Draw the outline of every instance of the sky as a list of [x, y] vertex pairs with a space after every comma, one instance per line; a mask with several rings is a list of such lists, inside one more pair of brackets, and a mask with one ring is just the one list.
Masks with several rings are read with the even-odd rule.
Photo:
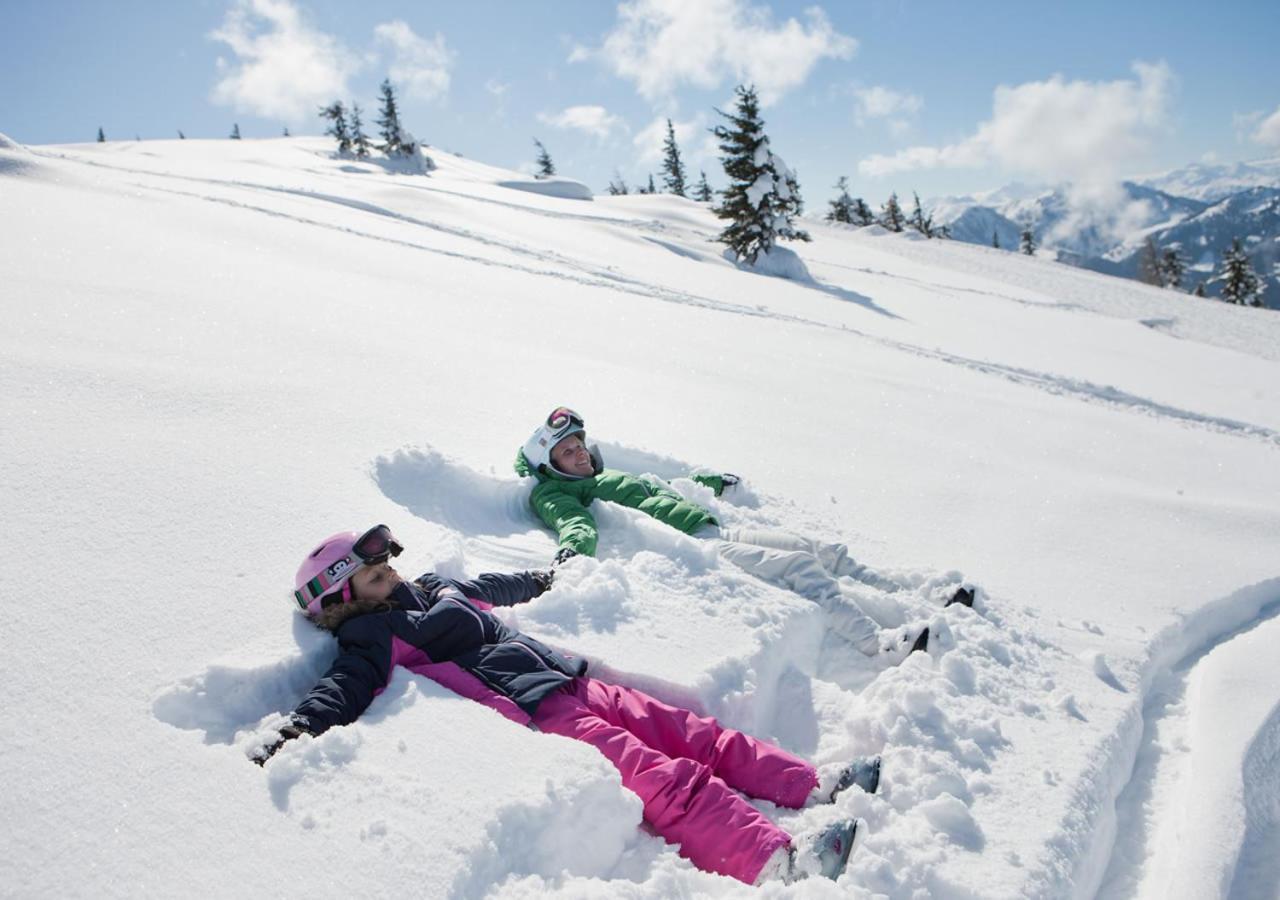
[[388, 76], [399, 92], [403, 124], [426, 145], [497, 165], [530, 169], [536, 136], [548, 148], [559, 172], [601, 190], [616, 173], [632, 186], [658, 173], [666, 118], [670, 118], [693, 179], [704, 169], [713, 188], [725, 183], [710, 129], [733, 103], [734, 86], [748, 81], [758, 89], [772, 149], [796, 171], [809, 206], [825, 203], [838, 176], [848, 176], [851, 192], [879, 204], [891, 191], [928, 198], [993, 189], [1008, 183], [1104, 182], [1199, 163], [1280, 157], [1280, 18], [1272, 2], [1058, 2], [1020, 5], [870, 0], [813, 4], [757, 0], [664, 0], [440, 3], [404, 0], [355, 4], [326, 0], [199, 0], [181, 3], [0, 0], [0, 56], [5, 62], [0, 131], [27, 145], [92, 141], [101, 127], [109, 140], [227, 137], [235, 123], [248, 139], [322, 133], [317, 105], [337, 99], [361, 104], [367, 124], [375, 117], [378, 84]]

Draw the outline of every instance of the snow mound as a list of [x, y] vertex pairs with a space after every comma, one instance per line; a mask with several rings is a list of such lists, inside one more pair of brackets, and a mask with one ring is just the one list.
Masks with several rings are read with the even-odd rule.
[[26, 148], [14, 141], [5, 134], [0, 133], [0, 151], [15, 151], [28, 152]]
[[887, 235], [892, 232], [877, 223], [861, 228], [859, 233], [864, 235], [877, 236]]
[[809, 282], [813, 279], [803, 261], [795, 252], [783, 247], [775, 246], [770, 250], [759, 254], [754, 263], [738, 260], [731, 249], [726, 249], [723, 254], [725, 259], [735, 263], [740, 269], [770, 276], [777, 277], [799, 282]]
[[559, 177], [549, 177], [538, 179], [507, 179], [498, 181], [497, 185], [501, 187], [565, 199], [592, 200], [595, 196], [588, 186], [575, 180]]
[[14, 141], [0, 132], [0, 176], [23, 174], [37, 167], [36, 157], [26, 147]]

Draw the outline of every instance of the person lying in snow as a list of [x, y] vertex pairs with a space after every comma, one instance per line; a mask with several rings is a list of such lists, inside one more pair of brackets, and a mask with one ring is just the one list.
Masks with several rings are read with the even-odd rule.
[[789, 881], [815, 874], [837, 879], [848, 859], [862, 820], [842, 820], [797, 841], [744, 800], [737, 791], [789, 808], [834, 802], [840, 793], [854, 786], [875, 793], [881, 763], [877, 756], [819, 770], [780, 748], [625, 687], [603, 683], [585, 675], [586, 662], [553, 649], [508, 626], [490, 612], [492, 604], [511, 605], [534, 598], [550, 587], [551, 573], [486, 574], [471, 581], [453, 581], [428, 573], [407, 583], [389, 563], [403, 549], [384, 524], [357, 536], [353, 531], [330, 536], [307, 555], [296, 575], [294, 600], [314, 623], [334, 633], [341, 651], [334, 663], [278, 730], [278, 737], [252, 755], [261, 766], [287, 742], [355, 721], [384, 688], [397, 664], [423, 675], [518, 722], [593, 745], [619, 769], [623, 785], [642, 798], [645, 822], [699, 868], [751, 883], [774, 879]]
[[[529, 500], [539, 518], [556, 532], [560, 544], [553, 567], [577, 554], [594, 556], [597, 540], [596, 522], [587, 507], [597, 498], [634, 508], [689, 535], [719, 541], [719, 555], [748, 573], [815, 601], [827, 611], [831, 628], [868, 656], [896, 663], [913, 651], [928, 649], [928, 626], [908, 625], [885, 633], [840, 587], [837, 578], [848, 575], [878, 588], [896, 590], [897, 586], [849, 558], [846, 545], [823, 542], [779, 531], [722, 528], [710, 510], [686, 500], [665, 484], [604, 467], [598, 446], [587, 447], [584, 418], [566, 407], [559, 407], [539, 426], [517, 454], [514, 468], [520, 476], [533, 476], [538, 482]], [[738, 483], [738, 477], [731, 474], [692, 474], [691, 479], [711, 488], [717, 496]], [[961, 586], [947, 602], [973, 605], [973, 591]]]

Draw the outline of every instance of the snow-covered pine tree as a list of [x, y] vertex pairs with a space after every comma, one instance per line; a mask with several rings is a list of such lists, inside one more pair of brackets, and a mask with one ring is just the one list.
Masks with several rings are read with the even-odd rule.
[[405, 155], [407, 148], [404, 142], [403, 130], [399, 117], [394, 89], [387, 77], [380, 85], [381, 106], [377, 122], [384, 142], [377, 147], [389, 157]]
[[875, 224], [875, 215], [863, 198], [859, 197], [854, 199], [852, 210], [852, 215], [853, 223], [862, 226], [867, 226]]
[[700, 179], [694, 190], [694, 199], [703, 202], [710, 202], [715, 198], [706, 178], [705, 171], [700, 170]]
[[230, 135], [230, 139], [240, 140], [241, 138], [240, 129], [239, 131], [238, 123], [233, 123], [233, 129]]
[[1186, 263], [1177, 247], [1169, 247], [1164, 252], [1161, 259], [1161, 275], [1165, 286], [1174, 289], [1182, 289], [1186, 268]]
[[609, 194], [614, 196], [625, 195], [629, 193], [628, 187], [619, 172], [615, 170], [614, 178], [609, 182], [607, 190]]
[[925, 216], [917, 192], [913, 191], [914, 205], [913, 212], [908, 220], [908, 224], [920, 233], [929, 238], [934, 236], [931, 216]]
[[363, 125], [359, 103], [353, 103], [351, 111], [350, 138], [350, 145], [353, 149], [356, 157], [361, 159], [368, 158], [371, 154], [371, 145], [367, 136], [363, 131]]
[[326, 107], [322, 107], [319, 116], [331, 122], [324, 133], [335, 138], [338, 144], [339, 153], [345, 155], [351, 151], [352, 145], [351, 135], [347, 120], [347, 109], [341, 101], [337, 100]]
[[1224, 301], [1235, 304], [1251, 306], [1262, 306], [1261, 285], [1240, 239], [1234, 237], [1231, 248], [1224, 253], [1219, 272], [1214, 279], [1222, 282], [1221, 296]]
[[1020, 251], [1026, 255], [1034, 255], [1036, 248], [1035, 238], [1032, 229], [1028, 227], [1022, 231], [1020, 238]]
[[102, 127], [100, 126], [97, 133], [97, 142], [104, 142], [106, 141], [104, 132]]
[[1138, 262], [1138, 278], [1142, 283], [1163, 288], [1164, 284], [1159, 253], [1152, 238], [1148, 235], [1141, 250]]
[[878, 223], [890, 231], [901, 233], [904, 229], [905, 218], [901, 210], [897, 195], [894, 191], [883, 205]]
[[536, 173], [536, 177], [543, 178], [554, 176], [556, 172], [552, 159], [544, 146], [539, 140], [535, 138], [534, 143], [538, 151], [536, 162], [538, 169]]
[[993, 229], [992, 240], [992, 247], [996, 249], [1000, 249], [1001, 247], [999, 240], [998, 234], [997, 230]]
[[656, 194], [657, 191], [652, 173], [650, 173], [648, 177], [648, 181], [646, 189], [642, 192], [649, 194]]
[[737, 258], [754, 264], [760, 253], [768, 253], [779, 239], [809, 241], [810, 235], [794, 226], [792, 217], [800, 213], [800, 200], [795, 176], [781, 158], [772, 153], [759, 114], [758, 98], [753, 87], [739, 85], [736, 89], [737, 107], [733, 114], [717, 110], [732, 126], [717, 125], [712, 132], [720, 140], [721, 160], [730, 184], [722, 193], [722, 204], [712, 210], [719, 217], [730, 221], [717, 239], [730, 247]]
[[686, 170], [680, 156], [674, 133], [672, 121], [668, 117], [667, 122], [667, 132], [664, 144], [664, 157], [662, 167], [664, 175], [664, 184], [668, 192], [682, 197], [686, 197]]
[[1200, 298], [1205, 298], [1207, 295], [1204, 281], [1202, 280], [1196, 284], [1196, 286], [1193, 291], [1193, 295]]
[[835, 199], [829, 201], [829, 209], [824, 218], [829, 222], [835, 222], [849, 224], [853, 224], [853, 216], [854, 202], [848, 191], [848, 180], [846, 176], [840, 176], [834, 187], [840, 192]]

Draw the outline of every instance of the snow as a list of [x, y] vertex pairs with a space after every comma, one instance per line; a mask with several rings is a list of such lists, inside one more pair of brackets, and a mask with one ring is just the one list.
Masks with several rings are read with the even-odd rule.
[[[520, 174], [440, 153], [426, 175], [334, 159], [327, 140], [155, 141], [20, 148], [0, 140], [0, 488], [7, 532], [24, 553], [2, 575], [11, 602], [0, 674], [6, 689], [1, 884], [15, 896], [242, 894], [615, 897], [756, 896], [757, 890], [696, 870], [640, 825], [639, 803], [590, 747], [531, 731], [401, 671], [358, 723], [291, 745], [260, 770], [245, 750], [298, 699], [334, 654], [333, 641], [295, 615], [287, 593], [299, 558], [320, 535], [385, 521], [407, 545], [400, 570], [458, 575], [547, 565], [555, 542], [531, 515], [509, 460], [538, 419], [560, 402], [582, 411], [609, 464], [663, 477], [733, 527], [776, 527], [849, 543], [852, 555], [902, 585], [893, 594], [850, 579], [845, 586], [886, 622], [928, 621], [937, 641], [896, 668], [875, 667], [826, 634], [817, 607], [721, 565], [708, 545], [625, 509], [599, 504], [600, 558], [572, 560], [548, 595], [503, 614], [552, 644], [588, 654], [597, 673], [693, 707], [825, 764], [883, 753], [880, 793], [846, 792], [835, 809], [762, 810], [796, 835], [853, 814], [868, 826], [842, 880], [766, 889], [773, 896], [991, 897], [1275, 894], [1280, 694], [1272, 661], [1280, 590], [1280, 315], [1226, 306], [984, 247], [804, 222], [814, 241], [787, 247], [809, 278], [764, 278], [719, 256], [717, 220], [701, 205], [668, 197], [598, 197], [590, 204], [509, 187]], [[722, 498], [682, 476], [700, 466], [743, 474], [746, 484]], [[963, 579], [980, 586], [975, 609], [941, 604]], [[1207, 844], [1188, 822], [1214, 823]]]
[[497, 182], [501, 187], [565, 199], [592, 200], [594, 195], [587, 185], [571, 179], [554, 176], [533, 179], [527, 178], [508, 179]]

